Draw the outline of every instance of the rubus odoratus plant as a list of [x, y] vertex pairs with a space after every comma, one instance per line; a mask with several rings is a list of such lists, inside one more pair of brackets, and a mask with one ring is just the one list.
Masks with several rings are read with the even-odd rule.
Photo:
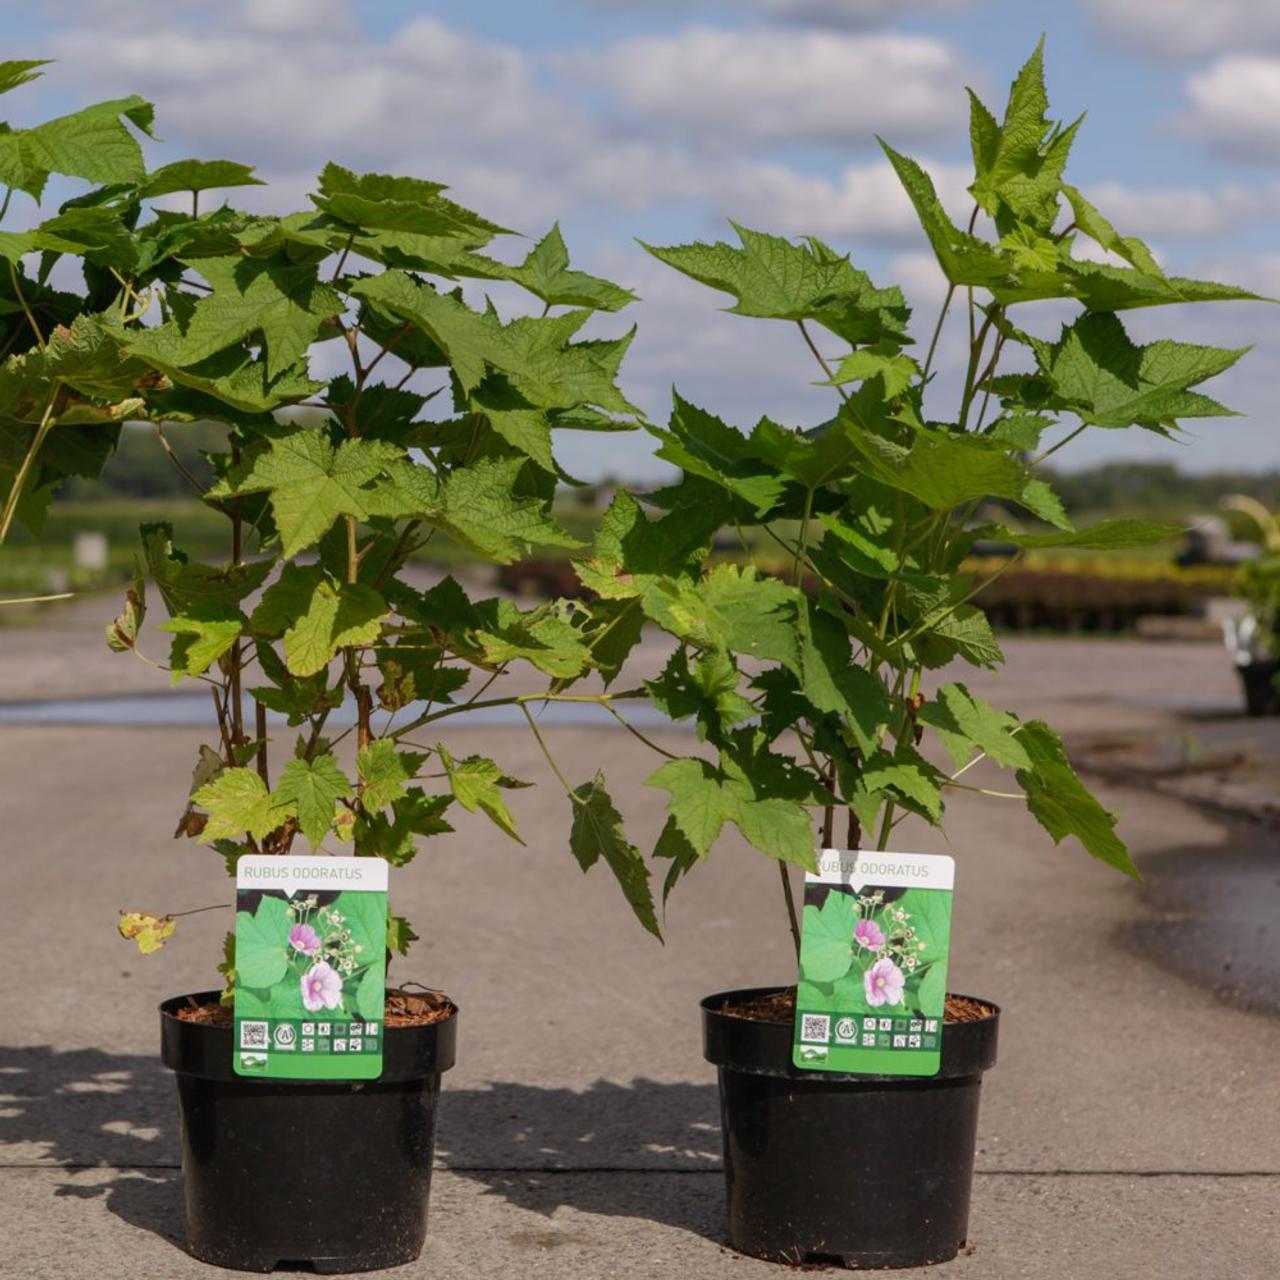
[[[1170, 341], [1135, 344], [1117, 313], [1138, 307], [1253, 297], [1245, 290], [1167, 275], [1142, 242], [1120, 234], [1062, 174], [1080, 120], [1065, 127], [1048, 120], [1040, 48], [1013, 84], [1002, 123], [972, 94], [973, 208], [966, 227], [954, 225], [921, 166], [885, 145], [945, 277], [945, 301], [917, 356], [902, 291], [877, 287], [844, 256], [812, 237], [798, 243], [737, 227], [738, 242], [649, 249], [662, 262], [734, 298], [733, 313], [793, 325], [833, 398], [830, 416], [805, 430], [764, 419], [744, 433], [677, 396], [657, 454], [682, 470], [679, 482], [652, 495], [653, 519], [629, 495], [618, 496], [581, 571], [584, 582], [610, 600], [631, 600], [678, 643], [649, 696], [675, 720], [694, 720], [702, 751], [665, 761], [647, 781], [668, 794], [668, 818], [655, 853], [670, 860], [667, 888], [708, 854], [727, 825], [780, 864], [793, 935], [800, 941], [786, 864], [814, 869], [816, 848], [844, 835], [850, 847], [885, 848], [905, 815], [941, 826], [948, 792], [971, 791], [1023, 800], [1055, 842], [1074, 835], [1089, 853], [1129, 875], [1138, 874], [1109, 814], [1079, 781], [1053, 728], [992, 707], [955, 678], [957, 663], [995, 671], [1002, 651], [975, 599], [983, 587], [962, 566], [977, 538], [995, 538], [1022, 551], [1050, 547], [1123, 548], [1155, 543], [1174, 531], [1124, 518], [1077, 531], [1041, 472], [1041, 463], [1086, 431], [1134, 428], [1172, 436], [1183, 418], [1220, 416], [1228, 411], [1193, 388], [1234, 364], [1244, 352]], [[935, 362], [946, 315], [956, 305], [968, 311], [967, 344], [956, 400], [940, 397]], [[721, 529], [774, 549], [788, 567], [775, 577], [731, 560], [707, 564], [707, 548]], [[1047, 299], [1076, 312], [1055, 336], [1037, 337], [1019, 324], [1021, 305]], [[1016, 790], [974, 785], [973, 768], [985, 760], [1010, 771]]]
[[[521, 840], [503, 792], [524, 785], [491, 758], [451, 751], [441, 734], [460, 714], [503, 707], [531, 731], [572, 801], [569, 845], [584, 869], [604, 859], [646, 929], [658, 931], [644, 857], [628, 840], [601, 774], [573, 786], [552, 759], [532, 710], [554, 700], [596, 704], [622, 719], [614, 701], [644, 693], [609, 691], [643, 619], [623, 601], [555, 602], [524, 610], [506, 598], [471, 599], [452, 575], [427, 586], [410, 562], [427, 544], [453, 544], [481, 563], [511, 564], [535, 546], [579, 547], [551, 510], [558, 483], [569, 481], [552, 449], [556, 432], [633, 430], [635, 412], [615, 384], [631, 336], [582, 338], [584, 324], [633, 300], [628, 290], [573, 269], [557, 226], [513, 266], [481, 252], [504, 229], [448, 199], [441, 185], [413, 178], [353, 173], [331, 164], [321, 174], [309, 210], [282, 216], [248, 216], [228, 208], [166, 215], [161, 232], [171, 268], [150, 283], [149, 321], [127, 317], [109, 331], [124, 360], [147, 368], [151, 382], [134, 414], [160, 424], [211, 418], [228, 428], [228, 449], [210, 457], [216, 479], [198, 498], [228, 521], [225, 562], [197, 564], [166, 525], [142, 527], [144, 568], [106, 637], [113, 649], [138, 653], [147, 576], [166, 607], [171, 677], [207, 686], [216, 737], [201, 746], [177, 834], [212, 846], [231, 872], [245, 853], [354, 852], [402, 866], [415, 856], [417, 839], [448, 832], [451, 806], [486, 814], [506, 837]], [[175, 931], [178, 913], [121, 915], [121, 933], [153, 952]], [[403, 954], [414, 936], [406, 919], [390, 917], [387, 945]], [[507, 292], [509, 319], [479, 291]], [[234, 988], [233, 938], [222, 969]], [[596, 692], [568, 692], [589, 675]]]

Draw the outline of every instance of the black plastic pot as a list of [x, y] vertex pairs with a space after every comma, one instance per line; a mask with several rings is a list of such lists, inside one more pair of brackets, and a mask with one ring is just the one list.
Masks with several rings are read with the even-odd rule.
[[1237, 672], [1241, 683], [1245, 706], [1246, 714], [1252, 717], [1272, 714], [1280, 710], [1280, 695], [1274, 682], [1280, 671], [1280, 663], [1273, 661], [1257, 661], [1237, 666]]
[[999, 1008], [986, 1020], [945, 1026], [941, 1070], [934, 1078], [909, 1078], [802, 1071], [792, 1064], [792, 1024], [752, 1020], [724, 1013], [724, 1006], [777, 990], [762, 988], [715, 994], [702, 1001], [705, 1058], [719, 1069], [728, 1215], [728, 1244], [744, 1253], [776, 1262], [867, 1268], [912, 1267], [950, 1260], [966, 1243], [982, 1073], [995, 1064]]
[[200, 1003], [218, 1000], [215, 992], [173, 998], [161, 1005], [162, 1059], [178, 1076], [188, 1251], [202, 1261], [240, 1270], [266, 1272], [282, 1265], [307, 1265], [324, 1274], [372, 1270], [410, 1262], [420, 1254], [425, 1239], [440, 1077], [455, 1061], [457, 1014], [429, 1026], [385, 1029], [383, 1074], [375, 1081], [255, 1081], [232, 1072], [232, 1029], [180, 1020], [175, 1012], [193, 999]]

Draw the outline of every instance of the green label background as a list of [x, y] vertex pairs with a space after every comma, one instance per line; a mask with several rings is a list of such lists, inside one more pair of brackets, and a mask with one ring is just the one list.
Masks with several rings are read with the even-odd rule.
[[[870, 885], [856, 893], [841, 884], [811, 883], [806, 885], [793, 1057], [796, 1067], [807, 1070], [905, 1076], [933, 1076], [940, 1070], [952, 899], [951, 890], [907, 888], [898, 899], [876, 905], [860, 901], [883, 887]], [[864, 974], [876, 962], [878, 951], [861, 946], [853, 935], [861, 919], [876, 925], [889, 943], [899, 938], [917, 963], [912, 970], [897, 952], [890, 957], [906, 980], [899, 1003], [872, 1006], [867, 997]], [[862, 1042], [864, 1020], [871, 1016], [900, 1023], [937, 1021], [937, 1037], [933, 1047], [926, 1047], [923, 1027], [920, 1048], [865, 1047]], [[824, 1046], [803, 1040], [806, 1014], [828, 1017], [831, 1037]], [[836, 1043], [835, 1027], [843, 1018], [855, 1018], [859, 1029], [858, 1045]], [[912, 1034], [895, 1026], [887, 1035]], [[903, 936], [907, 928], [915, 930], [909, 939]], [[825, 1048], [825, 1056], [813, 1054]]]
[[[318, 891], [298, 891], [289, 899], [264, 892], [251, 910], [260, 891], [241, 890], [237, 896], [233, 1068], [239, 1076], [263, 1079], [375, 1079], [381, 1074], [385, 988], [387, 893], [347, 890], [326, 906], [306, 907], [309, 898]], [[339, 968], [343, 958], [353, 962], [352, 972], [339, 972], [342, 994], [337, 1008], [306, 1009], [303, 998], [302, 979], [322, 959]], [[306, 957], [290, 944], [290, 931], [298, 924], [310, 924], [321, 941], [319, 953]], [[376, 1024], [376, 1036], [361, 1035], [359, 1052], [334, 1052], [334, 1040], [350, 1041], [352, 1025]], [[304, 1025], [330, 1024], [330, 1036], [303, 1036]], [[280, 1027], [292, 1028], [292, 1047], [284, 1048], [276, 1033]], [[341, 924], [330, 923], [325, 915], [336, 911]], [[315, 1042], [311, 1051], [303, 1051], [304, 1039]]]

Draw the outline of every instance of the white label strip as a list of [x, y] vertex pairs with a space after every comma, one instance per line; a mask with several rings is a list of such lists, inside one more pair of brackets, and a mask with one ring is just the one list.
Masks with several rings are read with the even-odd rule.
[[945, 890], [953, 890], [955, 863], [951, 856], [858, 850], [850, 851], [827, 849], [819, 852], [817, 875], [807, 872], [806, 883], [846, 884], [858, 891], [869, 884], [891, 887], [912, 887]]
[[241, 858], [237, 864], [236, 889], [284, 890], [288, 896], [301, 891], [339, 891], [348, 889], [385, 892], [388, 888], [389, 864], [380, 857], [322, 857], [250, 855]]

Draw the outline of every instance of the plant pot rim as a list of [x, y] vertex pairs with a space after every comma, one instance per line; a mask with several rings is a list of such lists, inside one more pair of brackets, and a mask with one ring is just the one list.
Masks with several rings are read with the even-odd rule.
[[838, 1083], [873, 1083], [904, 1088], [927, 1087], [940, 1080], [970, 1079], [993, 1067], [996, 1061], [1000, 1007], [986, 998], [961, 995], [991, 1009], [990, 1017], [971, 1022], [947, 1024], [943, 1032], [941, 1069], [935, 1076], [911, 1077], [804, 1070], [796, 1067], [792, 1059], [794, 1023], [769, 1022], [725, 1013], [722, 1006], [730, 1000], [746, 1000], [787, 989], [778, 985], [721, 991], [705, 997], [699, 1004], [702, 1011], [704, 1058], [720, 1069], [788, 1079], [815, 1085]]
[[459, 1007], [449, 998], [453, 1009], [447, 1017], [425, 1025], [383, 1028], [383, 1068], [376, 1080], [362, 1081], [322, 1080], [255, 1080], [233, 1072], [233, 1029], [229, 1026], [188, 1021], [178, 1017], [178, 1010], [193, 1000], [204, 1005], [219, 1000], [219, 991], [203, 991], [169, 997], [158, 1006], [161, 1023], [161, 1057], [164, 1065], [177, 1073], [220, 1081], [240, 1081], [256, 1089], [273, 1087], [336, 1088], [367, 1087], [379, 1084], [417, 1080], [449, 1070], [455, 1063]]

